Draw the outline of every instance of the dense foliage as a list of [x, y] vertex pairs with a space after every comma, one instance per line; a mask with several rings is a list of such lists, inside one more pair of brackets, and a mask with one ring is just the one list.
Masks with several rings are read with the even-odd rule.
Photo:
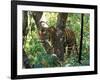
[[[90, 36], [89, 37], [90, 24], [89, 19], [90, 15], [88, 14], [84, 14], [84, 21], [83, 25], [84, 23], [83, 35], [83, 39], [82, 54], [82, 61], [81, 59], [82, 64], [79, 64], [77, 61], [77, 56], [73, 54], [68, 58], [67, 58], [65, 54], [65, 60], [62, 64], [57, 57], [52, 55], [53, 54], [46, 53], [46, 51], [41, 42], [39, 36], [37, 27], [33, 18], [32, 19], [32, 15], [28, 14], [28, 22], [27, 20], [29, 30], [28, 33], [23, 40], [23, 50], [25, 51], [24, 55], [25, 53], [28, 57], [29, 63], [32, 68], [36, 68], [51, 67], [66, 66], [77, 66], [82, 65], [80, 66], [84, 65], [83, 66], [89, 65], [89, 52], [90, 54], [89, 50], [90, 46], [89, 47], [90, 42], [89, 44]], [[80, 35], [81, 25], [80, 27], [81, 19], [81, 14], [77, 13], [70, 13], [69, 12], [68, 17], [66, 24], [66, 28], [68, 28], [72, 29], [75, 33], [76, 38], [78, 46], [78, 51], [80, 47]], [[43, 13], [47, 20], [47, 22], [50, 28], [51, 26], [55, 27], [55, 26], [57, 19], [57, 14], [59, 13], [45, 12]]]

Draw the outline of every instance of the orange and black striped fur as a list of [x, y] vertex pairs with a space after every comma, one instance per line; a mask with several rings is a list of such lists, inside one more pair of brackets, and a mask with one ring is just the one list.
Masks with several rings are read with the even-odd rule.
[[[64, 33], [65, 39], [64, 44], [64, 48], [67, 47], [67, 56], [70, 57], [68, 56], [72, 53], [76, 53], [78, 56], [78, 47], [76, 41], [76, 39], [74, 31], [73, 31], [70, 29], [66, 29], [68, 28], [64, 29]], [[65, 52], [65, 51], [64, 50], [64, 52]]]

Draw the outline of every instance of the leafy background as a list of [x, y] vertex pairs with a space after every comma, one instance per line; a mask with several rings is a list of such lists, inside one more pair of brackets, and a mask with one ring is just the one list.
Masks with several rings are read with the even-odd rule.
[[[82, 44], [83, 42], [82, 51], [82, 61], [81, 59], [82, 64], [80, 64], [77, 62], [77, 58], [76, 55], [72, 54], [71, 57], [68, 58], [67, 59], [65, 54], [65, 60], [62, 65], [60, 63], [57, 58], [51, 55], [52, 54], [47, 54], [46, 51], [43, 46], [41, 42], [40, 41], [38, 33], [38, 29], [37, 28], [34, 20], [31, 15], [28, 14], [28, 26], [29, 30], [27, 35], [23, 41], [23, 49], [25, 52], [25, 53], [28, 57], [28, 63], [31, 67], [32, 68], [37, 68], [52, 67], [56, 67], [63, 66], [61, 67], [72, 66], [84, 66], [89, 65], [89, 60], [90, 56], [89, 58], [90, 53], [89, 51], [90, 45], [89, 47], [90, 41], [89, 31], [90, 29], [90, 15], [88, 14], [84, 14], [84, 21], [83, 26], [84, 24], [83, 35], [83, 40]], [[76, 39], [78, 46], [79, 49], [80, 45], [80, 35], [81, 25], [80, 27], [81, 19], [81, 14], [77, 13], [70, 13], [69, 12], [68, 17], [66, 24], [66, 28], [68, 28], [72, 29], [75, 33]], [[51, 27], [55, 27], [55, 26], [57, 19], [57, 14], [59, 13], [47, 12], [43, 12], [43, 13], [47, 20], [48, 25]], [[28, 12], [30, 12], [29, 10]]]

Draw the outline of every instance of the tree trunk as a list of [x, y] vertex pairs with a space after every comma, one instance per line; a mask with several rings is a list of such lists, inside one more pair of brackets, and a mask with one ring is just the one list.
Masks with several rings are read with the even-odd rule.
[[38, 30], [40, 27], [40, 22], [43, 12], [32, 12], [33, 17], [37, 26]]
[[81, 32], [80, 36], [81, 34], [80, 41], [80, 46], [79, 59], [79, 63], [81, 63], [81, 59], [82, 51], [82, 47], [83, 35], [83, 28], [84, 24], [83, 26], [84, 22], [83, 19], [84, 21], [84, 14], [81, 14]]
[[53, 46], [54, 44], [54, 52], [60, 59], [62, 62], [64, 59], [64, 48], [65, 50], [64, 43], [64, 36], [63, 38], [64, 34], [63, 31], [64, 33], [64, 29], [66, 26], [66, 22], [68, 14], [66, 13], [59, 13], [57, 17], [56, 31], [56, 32], [55, 36], [56, 34], [55, 39]]
[[57, 22], [56, 27], [62, 30], [63, 29], [65, 28], [68, 15], [68, 13], [59, 13], [57, 17]]

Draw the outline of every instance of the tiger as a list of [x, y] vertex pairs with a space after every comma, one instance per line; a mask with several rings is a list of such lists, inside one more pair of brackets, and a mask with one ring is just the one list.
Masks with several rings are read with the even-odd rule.
[[61, 29], [57, 28], [56, 28], [52, 26], [53, 27], [41, 27], [40, 32], [39, 31], [40, 38], [43, 44], [43, 45], [45, 48], [47, 52], [47, 53], [51, 53], [56, 55], [59, 59], [61, 61], [65, 60], [64, 59], [64, 57], [65, 53], [67, 57], [70, 57], [71, 53], [76, 53], [77, 56], [78, 54], [78, 45], [77, 47], [75, 32], [72, 30], [68, 28]]

